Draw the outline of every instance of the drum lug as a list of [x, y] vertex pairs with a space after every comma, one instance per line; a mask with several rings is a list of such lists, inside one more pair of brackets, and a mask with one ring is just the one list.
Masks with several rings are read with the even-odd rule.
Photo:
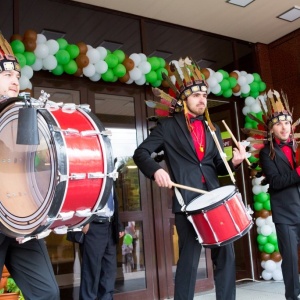
[[20, 244], [22, 244], [30, 240], [35, 239], [42, 239], [46, 237], [50, 234], [52, 230], [51, 229], [47, 229], [49, 230], [46, 230], [40, 233], [33, 236], [23, 237], [17, 237], [16, 240]]
[[80, 132], [81, 136], [85, 137], [89, 136], [93, 136], [101, 134], [100, 133], [100, 132], [96, 130], [85, 130], [87, 131], [82, 131]]
[[81, 180], [86, 179], [86, 174], [84, 173], [71, 173], [69, 177], [70, 180]]
[[105, 131], [101, 131], [101, 135], [106, 136], [112, 136], [112, 132], [109, 130], [103, 130]]
[[87, 176], [88, 179], [96, 179], [103, 178], [106, 176], [101, 172], [98, 172], [94, 173], [88, 173]]
[[70, 211], [68, 212], [60, 212], [57, 219], [64, 221], [67, 220], [71, 219], [74, 215], [75, 212], [74, 211]]
[[80, 104], [78, 107], [78, 108], [86, 110], [87, 112], [91, 112], [91, 109], [89, 104]]
[[118, 172], [114, 171], [106, 175], [110, 178], [113, 178], [114, 182], [118, 177]]
[[58, 182], [60, 182], [67, 181], [69, 177], [67, 176], [69, 175], [62, 175], [60, 172], [58, 175]]
[[68, 230], [68, 227], [66, 226], [59, 226], [61, 227], [57, 227], [52, 230], [57, 234], [66, 234]]
[[82, 217], [87, 217], [92, 216], [93, 213], [92, 213], [90, 209], [86, 209], [82, 210], [76, 210], [75, 215], [75, 216]]

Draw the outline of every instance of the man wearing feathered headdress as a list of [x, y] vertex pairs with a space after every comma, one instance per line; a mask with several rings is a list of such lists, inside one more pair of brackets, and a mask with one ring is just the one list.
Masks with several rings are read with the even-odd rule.
[[269, 183], [269, 189], [273, 222], [275, 223], [279, 249], [282, 259], [282, 270], [285, 287], [285, 293], [286, 299], [293, 300], [300, 299], [300, 290], [298, 266], [298, 247], [300, 239], [300, 166], [296, 166], [295, 155], [297, 144], [294, 137], [292, 119], [292, 114], [290, 110], [286, 96], [282, 92], [283, 103], [281, 100], [280, 94], [276, 91], [269, 91], [266, 103], [266, 107], [262, 106], [264, 113], [266, 122], [265, 127], [268, 133], [268, 142], [259, 154], [262, 170], [265, 177], [265, 183]]
[[[153, 90], [155, 95], [169, 102], [170, 117], [159, 119], [157, 125], [146, 139], [135, 151], [133, 158], [135, 162], [144, 175], [156, 182], [158, 186], [172, 188], [174, 183], [180, 184], [204, 190], [210, 191], [219, 187], [218, 175], [224, 175], [229, 174], [227, 170], [210, 132], [214, 132], [222, 145], [219, 127], [210, 121], [207, 106], [208, 85], [203, 79], [201, 72], [197, 65], [189, 60], [179, 60], [179, 67], [171, 66], [171, 70], [177, 79], [175, 85], [167, 75], [163, 78], [168, 81], [170, 87], [173, 91], [174, 97], [158, 89]], [[196, 239], [196, 234], [192, 224], [188, 219], [176, 197], [174, 195], [172, 211], [175, 215], [175, 223], [179, 239], [179, 258], [176, 269], [174, 300], [193, 300], [199, 259], [202, 246]], [[216, 290], [216, 299], [221, 300], [235, 300], [235, 262], [233, 245], [229, 244], [224, 246], [211, 249], [214, 268], [214, 275]], [[229, 163], [233, 171], [245, 158], [245, 149], [240, 144], [240, 149], [234, 148], [233, 157]], [[169, 173], [164, 170], [150, 155], [163, 150]], [[179, 189], [186, 205], [199, 195], [189, 190]]]
[[[55, 300], [59, 299], [59, 290], [45, 243], [44, 239], [32, 239], [20, 245], [15, 239], [0, 233], [0, 271], [5, 264], [11, 275], [14, 279], [24, 295], [25, 299], [46, 300]], [[0, 104], [12, 97], [17, 97], [19, 93], [20, 66], [9, 44], [4, 38], [0, 31]]]

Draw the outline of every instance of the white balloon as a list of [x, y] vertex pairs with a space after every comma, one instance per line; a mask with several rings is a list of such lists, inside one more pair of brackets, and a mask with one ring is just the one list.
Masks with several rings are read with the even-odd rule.
[[212, 88], [211, 87], [211, 91], [213, 94], [217, 94], [221, 91], [221, 87], [220, 84], [217, 84], [217, 85]]
[[247, 78], [243, 76], [239, 76], [237, 81], [238, 83], [241, 87], [245, 85], [247, 83], [246, 79]]
[[141, 70], [140, 70], [136, 67], [135, 67], [130, 71], [129, 72], [130, 78], [134, 81], [139, 80], [143, 74], [142, 74]]
[[252, 74], [248, 74], [245, 76], [248, 84], [252, 83], [254, 80], [254, 76]]
[[28, 86], [27, 84], [27, 89], [32, 90], [32, 84], [29, 80]]
[[235, 93], [232, 94], [235, 96], [240, 96], [241, 94], [241, 89], [239, 92]]
[[133, 79], [129, 78], [129, 80], [124, 83], [128, 84], [132, 84], [133, 83]]
[[210, 75], [209, 77], [214, 75], [215, 71], [210, 68], [205, 68], [209, 71]]
[[42, 34], [37, 34], [36, 44], [37, 43], [38, 44], [42, 44], [46, 42], [47, 40], [46, 36]]
[[250, 92], [250, 86], [247, 84], [245, 84], [241, 86], [241, 92], [244, 94], [246, 94]]
[[25, 90], [27, 87], [29, 83], [29, 79], [25, 76], [21, 75], [20, 79], [19, 80], [20, 90]]
[[246, 106], [244, 106], [242, 110], [242, 112], [245, 116], [249, 114], [250, 112], [250, 107]]
[[137, 80], [135, 80], [135, 83], [138, 85], [144, 85], [146, 81], [146, 78], [144, 74], [142, 74], [140, 78]]
[[26, 65], [21, 69], [21, 73], [22, 77], [23, 75], [27, 77], [29, 79], [31, 79], [33, 75], [34, 72], [33, 71], [32, 67], [27, 65]]
[[255, 186], [253, 186], [252, 189], [253, 194], [258, 195], [260, 192], [261, 194], [261, 186], [257, 185]]
[[92, 48], [88, 50], [86, 54], [86, 55], [89, 59], [89, 62], [93, 64], [94, 64], [98, 61], [100, 60], [100, 55], [99, 51], [95, 50], [97, 49]]
[[238, 76], [240, 76], [240, 71], [236, 70], [232, 71], [238, 74]]
[[135, 65], [135, 67], [139, 66], [140, 62], [141, 62], [141, 58], [139, 54], [135, 53], [132, 54], [128, 57], [133, 60]]
[[276, 269], [280, 269], [281, 271], [282, 259], [278, 262], [276, 262]]
[[261, 227], [257, 227], [257, 233], [260, 234], [261, 234]]
[[218, 83], [222, 81], [223, 79], [223, 74], [219, 72], [215, 72], [213, 76], [215, 77], [218, 82]]
[[142, 74], [146, 74], [150, 72], [151, 70], [151, 64], [147, 61], [141, 61], [141, 62], [138, 67], [141, 70]]
[[261, 227], [265, 225], [266, 223], [265, 219], [261, 217], [258, 217], [255, 222], [258, 227]]
[[147, 56], [143, 53], [139, 53], [140, 59], [141, 57], [141, 62], [146, 62], [147, 60]]
[[100, 80], [101, 79], [101, 75], [100, 74], [96, 72], [95, 74], [89, 77], [90, 80], [94, 82], [96, 82]]
[[107, 51], [104, 47], [100, 46], [95, 49], [100, 53], [100, 59], [104, 60], [105, 59], [107, 55]]
[[53, 55], [57, 53], [59, 49], [59, 45], [57, 41], [53, 39], [48, 40], [45, 44], [47, 45], [47, 46], [49, 50], [49, 54], [52, 54]]
[[261, 111], [261, 107], [259, 103], [253, 103], [255, 104], [251, 105], [250, 110], [251, 112], [256, 113], [260, 112]]
[[264, 270], [265, 268], [266, 261], [262, 260], [261, 262], [261, 266]]
[[48, 70], [52, 70], [56, 68], [58, 63], [57, 64], [57, 59], [53, 56], [55, 55], [49, 55], [44, 59], [43, 60], [43, 67]]
[[262, 278], [265, 280], [271, 280], [272, 278], [272, 273], [269, 272], [265, 270], [262, 272]]
[[97, 73], [101, 74], [105, 73], [108, 69], [108, 67], [107, 63], [103, 60], [100, 59], [100, 60], [95, 63], [95, 69]]
[[273, 221], [272, 216], [268, 216], [265, 220], [267, 222], [264, 222], [268, 225], [273, 225]]
[[43, 67], [43, 63], [42, 59], [38, 58], [36, 58], [35, 63], [32, 65], [31, 66], [34, 71], [40, 71]]
[[269, 236], [272, 232], [272, 227], [270, 225], [266, 225], [266, 224], [262, 226], [261, 229], [261, 234], [265, 236]]
[[264, 192], [268, 192], [269, 186], [269, 184], [261, 186], [262, 191]]
[[83, 73], [86, 77], [90, 77], [94, 75], [96, 71], [95, 68], [95, 66], [93, 64], [89, 63], [90, 64], [86, 67], [82, 69]]
[[248, 73], [245, 71], [240, 71], [240, 76], [242, 76], [246, 77]]
[[212, 90], [218, 83], [217, 79], [213, 76], [211, 76], [206, 80], [208, 84], [208, 85]]
[[254, 97], [249, 96], [245, 98], [245, 105], [246, 105], [250, 107], [255, 103], [255, 101]]
[[37, 58], [41, 58], [42, 59], [46, 58], [49, 54], [49, 49], [47, 45], [45, 44], [37, 44], [35, 51], [34, 49], [34, 54], [35, 54]]
[[283, 277], [282, 270], [277, 269], [272, 272], [272, 276], [275, 281], [282, 281], [283, 279]]
[[271, 273], [275, 270], [276, 270], [276, 263], [272, 260], [267, 260], [265, 264], [265, 270]]

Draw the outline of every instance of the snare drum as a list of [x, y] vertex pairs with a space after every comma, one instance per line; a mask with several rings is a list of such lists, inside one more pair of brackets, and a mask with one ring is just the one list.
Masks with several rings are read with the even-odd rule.
[[18, 117], [19, 109], [24, 106], [20, 98], [14, 98], [0, 105], [0, 154], [1, 158], [0, 167], [0, 231], [11, 237], [42, 237], [49, 234], [52, 230], [56, 233], [65, 233], [69, 230], [75, 229], [86, 224], [106, 203], [112, 188], [114, 176], [114, 168], [111, 145], [108, 133], [96, 116], [91, 113], [88, 105], [62, 104], [58, 105], [53, 102], [46, 105], [41, 103], [37, 100], [33, 103], [37, 110], [38, 129], [40, 145], [22, 145], [16, 144]]
[[194, 199], [186, 207], [186, 212], [197, 234], [200, 243], [207, 247], [212, 247], [221, 246], [233, 242], [247, 233], [251, 228], [253, 224], [251, 216], [244, 206], [241, 196], [236, 187], [232, 185], [222, 187], [218, 188]]

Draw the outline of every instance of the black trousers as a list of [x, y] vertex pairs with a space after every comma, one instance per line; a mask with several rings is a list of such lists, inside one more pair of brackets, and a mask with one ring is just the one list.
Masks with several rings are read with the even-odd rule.
[[60, 299], [59, 294], [59, 290], [48, 253], [44, 239], [39, 240], [33, 239], [20, 245], [15, 239], [0, 234], [0, 267], [2, 271], [4, 263], [8, 270], [21, 290], [26, 300], [55, 300]]
[[82, 257], [81, 271], [80, 300], [109, 300], [113, 299], [113, 295], [116, 275], [117, 268], [116, 257], [116, 245], [113, 239], [112, 223], [108, 222], [104, 223], [97, 223], [91, 222], [88, 232], [85, 236], [83, 244], [80, 244], [80, 248]]
[[279, 224], [277, 223], [275, 224], [278, 241], [279, 250], [282, 257], [282, 270], [283, 278], [285, 286], [285, 295], [286, 299], [290, 300], [294, 300], [298, 299], [297, 297], [300, 293], [299, 275], [298, 268], [298, 247], [300, 239], [300, 224], [291, 225], [285, 224]]
[[[194, 294], [197, 272], [202, 245], [196, 240], [196, 234], [192, 224], [187, 218], [185, 214], [179, 213], [175, 215], [175, 223], [179, 240], [179, 259], [177, 265], [175, 280], [175, 287], [174, 300], [191, 300], [194, 298]], [[233, 244], [229, 244], [224, 246], [211, 249], [211, 258], [213, 262], [215, 287], [216, 291], [216, 300], [234, 300], [236, 296], [235, 279], [235, 258]]]

